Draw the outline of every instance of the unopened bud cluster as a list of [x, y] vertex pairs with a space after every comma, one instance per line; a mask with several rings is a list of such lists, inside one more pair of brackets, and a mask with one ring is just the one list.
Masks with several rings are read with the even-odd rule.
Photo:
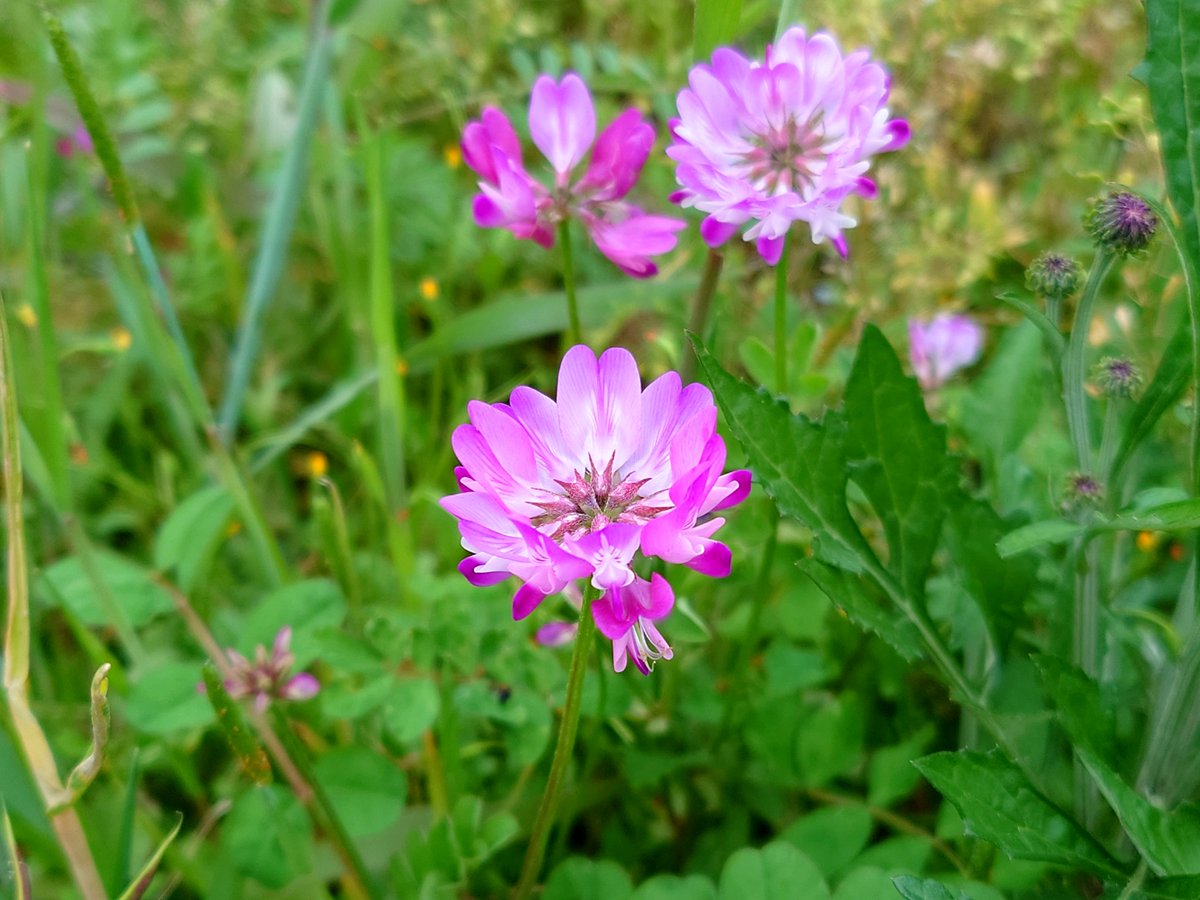
[[1130, 398], [1137, 390], [1141, 383], [1141, 374], [1137, 367], [1129, 360], [1121, 357], [1105, 357], [1098, 365], [1096, 371], [1096, 379], [1107, 396]]
[[1158, 227], [1158, 217], [1145, 199], [1129, 191], [1122, 190], [1113, 192], [1094, 203], [1084, 220], [1085, 228], [1097, 246], [1119, 256], [1127, 257], [1139, 254], [1149, 245]]
[[1061, 301], [1071, 296], [1078, 289], [1080, 278], [1080, 267], [1074, 259], [1055, 252], [1045, 252], [1036, 258], [1026, 272], [1026, 286], [1039, 296], [1054, 301]]

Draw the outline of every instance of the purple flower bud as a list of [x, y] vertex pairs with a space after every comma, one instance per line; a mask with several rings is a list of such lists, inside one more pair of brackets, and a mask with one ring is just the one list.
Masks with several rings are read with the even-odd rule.
[[1155, 235], [1158, 225], [1158, 217], [1145, 199], [1129, 191], [1122, 190], [1110, 193], [1104, 198], [1094, 203], [1084, 220], [1085, 228], [1097, 246], [1122, 257], [1137, 255], [1145, 250]]
[[1109, 397], [1130, 397], [1135, 393], [1141, 382], [1141, 374], [1137, 367], [1128, 359], [1113, 357], [1105, 357], [1098, 365], [1096, 371], [1096, 377], [1104, 391]]
[[1072, 473], [1067, 477], [1066, 494], [1063, 505], [1068, 509], [1088, 506], [1096, 506], [1101, 502], [1104, 496], [1103, 486], [1090, 475], [1083, 473]]
[[1047, 252], [1038, 256], [1026, 271], [1026, 286], [1039, 296], [1054, 301], [1060, 301], [1070, 296], [1077, 290], [1080, 278], [1080, 267], [1076, 261], [1059, 253]]

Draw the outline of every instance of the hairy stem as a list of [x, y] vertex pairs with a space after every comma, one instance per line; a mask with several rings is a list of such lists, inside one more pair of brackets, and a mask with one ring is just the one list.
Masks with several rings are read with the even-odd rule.
[[531, 894], [541, 871], [547, 842], [554, 818], [560, 791], [572, 758], [581, 710], [582, 692], [587, 666], [587, 660], [596, 630], [591, 608], [597, 592], [589, 581], [584, 588], [578, 629], [570, 666], [562, 721], [546, 786], [532, 829], [520, 878], [514, 893], [516, 900], [526, 900]]

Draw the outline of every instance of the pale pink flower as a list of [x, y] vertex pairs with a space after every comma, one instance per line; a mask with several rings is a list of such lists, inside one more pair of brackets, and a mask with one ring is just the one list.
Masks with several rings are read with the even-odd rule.
[[776, 265], [782, 252], [784, 237], [795, 221], [808, 223], [814, 244], [828, 239], [843, 256], [848, 252], [843, 232], [857, 223], [840, 208], [851, 193], [873, 198], [877, 186], [865, 175], [874, 154], [897, 149], [907, 143], [910, 131], [906, 120], [888, 118], [889, 77], [863, 50], [844, 56], [832, 36], [821, 32], [807, 38], [803, 28], [792, 27], [766, 49], [764, 61], [750, 60], [730, 48], [719, 48], [709, 62], [692, 67], [688, 87], [677, 95], [679, 118], [671, 123], [675, 141], [666, 151], [677, 163], [677, 179], [682, 188], [672, 199], [707, 213], [700, 232], [710, 246], [718, 246], [750, 222], [743, 238], [754, 241], [767, 264]]
[[[479, 191], [473, 202], [474, 219], [482, 227], [505, 227], [518, 238], [533, 240], [547, 248], [553, 246], [557, 225], [566, 218], [579, 220], [605, 256], [632, 277], [648, 277], [658, 270], [649, 257], [669, 252], [676, 244], [675, 234], [686, 225], [676, 218], [647, 214], [624, 199], [635, 183], [654, 143], [654, 130], [637, 109], [625, 110], [596, 139], [596, 118], [591, 96], [584, 82], [576, 74], [568, 74], [559, 82], [544, 74], [533, 85], [528, 122], [533, 142], [551, 164], [555, 180], [550, 188], [533, 178], [524, 167], [520, 141], [508, 118], [494, 106], [483, 109], [480, 119], [469, 123], [463, 133], [463, 159], [480, 176]], [[572, 183], [573, 174], [591, 148], [591, 160], [582, 177]]]
[[909, 321], [909, 353], [913, 369], [922, 387], [929, 391], [938, 388], [957, 371], [974, 363], [981, 355], [983, 343], [983, 329], [974, 321], [965, 315], [939, 314], [926, 324], [914, 319]]
[[667, 583], [645, 582], [634, 573], [636, 559], [655, 556], [717, 578], [729, 574], [730, 548], [712, 537], [725, 521], [714, 514], [743, 500], [751, 485], [748, 471], [723, 472], [726, 446], [716, 431], [716, 409], [710, 391], [700, 384], [683, 385], [677, 372], [667, 372], [643, 390], [634, 356], [620, 348], [609, 349], [598, 359], [587, 346], [575, 346], [563, 357], [556, 401], [528, 387], [517, 387], [507, 404], [470, 403], [469, 423], [456, 429], [451, 442], [462, 465], [456, 471], [461, 492], [441, 499], [442, 506], [458, 519], [463, 546], [470, 554], [458, 568], [473, 585], [494, 584], [512, 575], [522, 582], [513, 599], [514, 619], [525, 618], [548, 596], [585, 577], [604, 595], [593, 607], [600, 628], [638, 661], [670, 655], [652, 623], [666, 614], [673, 602]]
[[255, 710], [262, 713], [272, 700], [307, 700], [319, 692], [319, 684], [314, 676], [305, 671], [288, 677], [296, 659], [290, 650], [292, 629], [286, 626], [277, 633], [270, 657], [262, 644], [257, 645], [253, 663], [231, 648], [226, 651], [230, 664], [230, 672], [225, 681], [225, 688], [233, 699], [253, 697]]

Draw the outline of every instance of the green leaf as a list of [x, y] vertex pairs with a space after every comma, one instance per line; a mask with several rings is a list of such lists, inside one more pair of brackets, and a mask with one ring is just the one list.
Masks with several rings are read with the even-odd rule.
[[745, 450], [752, 470], [784, 515], [798, 520], [815, 533], [814, 541], [819, 559], [843, 569], [862, 571], [866, 562], [873, 559], [873, 553], [848, 511], [845, 498], [847, 471], [840, 435], [828, 419], [824, 427], [802, 416], [793, 416], [785, 405], [731, 376], [695, 337], [691, 338], [702, 370], [732, 435]]
[[774, 842], [760, 849], [743, 848], [730, 855], [721, 873], [718, 890], [719, 900], [775, 900], [782, 897], [802, 897], [806, 900], [829, 900], [830, 895], [820, 871], [814, 863], [798, 849], [789, 843]]
[[633, 895], [633, 885], [629, 876], [617, 863], [607, 860], [596, 861], [579, 857], [571, 857], [557, 866], [548, 878], [541, 900], [626, 900]]
[[1023, 526], [1007, 534], [996, 543], [996, 550], [1001, 557], [1006, 559], [1013, 556], [1044, 545], [1066, 543], [1081, 535], [1087, 530], [1082, 524], [1061, 519], [1054, 519]]
[[821, 787], [837, 776], [848, 773], [857, 767], [863, 752], [865, 718], [861, 701], [853, 693], [843, 693], [834, 698], [828, 698], [808, 713], [798, 732], [796, 743], [796, 764], [805, 786], [812, 788]]
[[1074, 746], [1095, 752], [1101, 760], [1112, 763], [1117, 761], [1116, 723], [1112, 705], [1103, 702], [1099, 685], [1078, 668], [1054, 657], [1042, 655], [1033, 659], [1046, 689], [1057, 710], [1058, 718]]
[[817, 560], [809, 558], [797, 563], [798, 568], [811, 579], [840, 611], [859, 627], [876, 634], [907, 660], [912, 661], [921, 658], [923, 642], [915, 626], [908, 618], [893, 610], [880, 591], [865, 579]]
[[407, 777], [395, 763], [367, 747], [352, 745], [335, 749], [320, 757], [315, 764], [316, 776], [326, 791], [339, 817], [352, 837], [360, 837], [381, 831], [396, 823], [404, 806], [408, 787]]
[[1083, 747], [1076, 746], [1076, 752], [1122, 823], [1127, 834], [1155, 873], [1162, 876], [1200, 875], [1200, 808], [1193, 804], [1186, 804], [1168, 812], [1160, 809], [1141, 796], [1094, 753]]
[[915, 762], [922, 775], [957, 808], [968, 832], [999, 847], [1012, 858], [1044, 861], [1087, 870], [1108, 876], [1120, 876], [1123, 870], [1097, 843], [1031, 785], [1019, 768], [996, 752], [985, 754], [965, 750], [933, 754]]
[[[152, 580], [148, 570], [118, 555], [104, 551], [95, 551], [94, 558], [98, 577], [112, 598], [124, 611], [131, 625], [141, 627], [157, 616], [171, 612], [174, 607], [170, 596]], [[102, 627], [111, 623], [100, 597], [80, 558], [73, 556], [60, 561], [45, 569], [34, 586], [50, 605], [62, 604], [85, 624], [92, 627]]]
[[816, 863], [826, 878], [832, 878], [844, 869], [866, 846], [873, 828], [872, 818], [864, 806], [846, 805], [819, 809], [796, 820], [780, 834], [780, 838], [795, 845]]
[[383, 711], [383, 724], [392, 738], [401, 743], [409, 743], [416, 740], [434, 724], [440, 709], [440, 696], [436, 684], [428, 678], [397, 679], [395, 687]]
[[833, 895], [833, 900], [896, 900], [896, 890], [890, 877], [882, 869], [867, 866], [855, 869], [846, 875], [838, 885]]
[[207, 698], [216, 716], [217, 721], [244, 773], [257, 785], [268, 784], [271, 779], [270, 763], [254, 732], [249, 728], [244, 713], [229, 694], [212, 663], [206, 663], [201, 670]]
[[742, 8], [742, 0], [696, 0], [693, 48], [693, 58], [697, 61], [707, 59], [718, 45], [731, 43], [737, 35]]
[[191, 591], [219, 544], [231, 519], [234, 506], [232, 497], [223, 487], [211, 486], [194, 493], [173, 510], [161, 527], [154, 547], [154, 565], [160, 570], [166, 572], [174, 570], [176, 583], [185, 593]]
[[936, 732], [931, 724], [926, 724], [907, 739], [895, 745], [879, 749], [872, 755], [868, 768], [869, 802], [875, 806], [886, 807], [912, 793], [919, 781], [919, 774], [911, 761], [919, 756], [934, 738]]
[[335, 628], [341, 625], [346, 615], [347, 605], [340, 587], [334, 581], [323, 579], [312, 579], [284, 586], [270, 593], [247, 617], [241, 631], [239, 647], [246, 656], [252, 655], [256, 645], [261, 644], [269, 650], [280, 630], [286, 626], [292, 628], [292, 650], [295, 656], [294, 668], [301, 669], [316, 657], [317, 648], [313, 632], [323, 628]]
[[1200, 0], [1146, 0], [1147, 38], [1145, 77], [1159, 138], [1169, 197], [1180, 221], [1181, 237], [1186, 253], [1200, 267], [1200, 121], [1200, 30], [1195, 26], [1200, 19]]
[[960, 890], [950, 888], [932, 879], [922, 879], [908, 875], [901, 875], [892, 880], [896, 889], [905, 900], [971, 900], [970, 896]]
[[1200, 896], [1200, 877], [1177, 877], [1164, 879], [1151, 879], [1132, 895], [1128, 900], [1194, 900]]
[[1125, 423], [1118, 449], [1114, 455], [1111, 472], [1115, 480], [1136, 449], [1149, 434], [1162, 415], [1178, 402], [1188, 385], [1191, 375], [1191, 326], [1186, 317], [1167, 344], [1157, 370], [1132, 409], [1125, 417]]
[[31, 888], [28, 870], [15, 839], [12, 827], [4, 801], [0, 798], [0, 843], [3, 847], [4, 854], [3, 859], [4, 866], [0, 871], [4, 874], [0, 879], [0, 884], [6, 887], [11, 879], [13, 900], [31, 900]]
[[865, 329], [845, 391], [846, 455], [852, 469], [852, 477], [866, 495], [885, 528], [890, 554], [887, 568], [895, 574], [908, 597], [921, 597], [947, 509], [959, 495], [957, 465], [947, 456], [944, 426], [934, 425], [926, 410], [923, 395], [915, 380], [904, 375], [899, 359], [881, 331], [872, 325]]
[[717, 888], [710, 879], [701, 875], [678, 876], [674, 875], [657, 875], [644, 882], [634, 891], [631, 900], [717, 900]]
[[222, 827], [222, 835], [226, 850], [237, 871], [258, 881], [270, 888], [279, 888], [311, 869], [313, 852], [312, 827], [308, 816], [297, 800], [288, 792], [274, 785], [255, 789], [238, 798]]
[[180, 812], [176, 817], [176, 821], [173, 827], [159, 844], [156, 850], [130, 885], [120, 896], [118, 900], [137, 900], [143, 896], [149, 887], [160, 864], [163, 856], [180, 831], [183, 823], [183, 816]]
[[993, 477], [997, 476], [1002, 461], [1016, 453], [1037, 421], [1045, 396], [1046, 369], [1043, 360], [1043, 341], [1036, 328], [1029, 324], [1023, 324], [1007, 331], [1000, 340], [986, 369], [972, 384], [962, 407], [961, 425], [969, 437], [971, 448], [984, 453]]
[[178, 663], [166, 665], [141, 675], [138, 681], [132, 684], [127, 697], [125, 714], [129, 724], [136, 728], [153, 734], [166, 735], [182, 730], [206, 726], [213, 721], [214, 715], [206, 695], [198, 689], [202, 682], [200, 663]]
[[1164, 503], [1127, 513], [1122, 513], [1097, 525], [1101, 530], [1164, 531], [1186, 530], [1200, 528], [1200, 499], [1193, 498]]

